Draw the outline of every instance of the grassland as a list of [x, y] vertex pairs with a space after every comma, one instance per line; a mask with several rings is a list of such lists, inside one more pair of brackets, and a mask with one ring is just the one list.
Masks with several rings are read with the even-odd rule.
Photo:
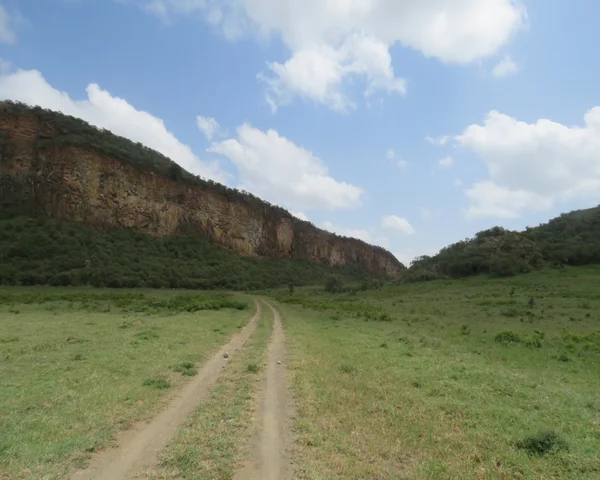
[[227, 369], [217, 382], [209, 398], [203, 402], [189, 419], [186, 425], [160, 456], [158, 468], [150, 475], [150, 479], [231, 480], [239, 463], [247, 452], [248, 442], [252, 432], [252, 423], [263, 366], [267, 355], [267, 345], [272, 332], [273, 322], [272, 312], [263, 306], [262, 316], [255, 332], [248, 342], [242, 347], [240, 354], [233, 359]]
[[250, 303], [224, 294], [202, 294], [171, 291], [124, 291], [40, 288], [0, 288], [0, 433], [0, 479], [65, 478], [68, 471], [83, 464], [91, 453], [109, 444], [119, 430], [127, 428], [138, 420], [151, 416], [186, 379], [195, 374], [195, 364], [204, 359], [250, 318]]
[[393, 286], [356, 294], [327, 295], [320, 289], [297, 289], [293, 295], [277, 294], [286, 329], [297, 414], [295, 425], [298, 445], [295, 458], [297, 479], [457, 479], [598, 479], [600, 473], [600, 267], [586, 267], [539, 272], [509, 279], [493, 280], [483, 278]]

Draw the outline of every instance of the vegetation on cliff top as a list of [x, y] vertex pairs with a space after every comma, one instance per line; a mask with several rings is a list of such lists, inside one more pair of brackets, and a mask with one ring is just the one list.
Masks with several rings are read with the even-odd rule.
[[416, 259], [412, 264], [405, 279], [412, 281], [434, 280], [440, 278], [457, 278], [480, 274], [490, 274], [494, 276], [510, 276], [545, 267], [561, 267], [565, 265], [577, 266], [600, 263], [600, 207], [563, 214], [545, 224], [519, 232], [511, 231], [497, 227], [477, 233], [474, 238], [464, 240], [444, 248], [434, 256], [423, 256]]
[[242, 257], [199, 236], [182, 236], [160, 239], [129, 230], [118, 230], [99, 232], [79, 224], [40, 217], [10, 216], [5, 213], [4, 218], [0, 217], [0, 285], [91, 285], [97, 287], [131, 287], [249, 290], [268, 288], [289, 284], [304, 285], [323, 283], [334, 272], [348, 281], [357, 282], [365, 278], [363, 274], [347, 270], [329, 268], [306, 261], [292, 260], [259, 260]]

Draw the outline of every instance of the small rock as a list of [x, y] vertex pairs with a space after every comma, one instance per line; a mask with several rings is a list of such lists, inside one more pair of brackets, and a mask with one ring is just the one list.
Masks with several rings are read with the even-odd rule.
[[278, 360], [277, 363], [277, 364], [281, 364], [282, 362]]
[[229, 356], [227, 352], [226, 351], [223, 355], [224, 358], [228, 358]]

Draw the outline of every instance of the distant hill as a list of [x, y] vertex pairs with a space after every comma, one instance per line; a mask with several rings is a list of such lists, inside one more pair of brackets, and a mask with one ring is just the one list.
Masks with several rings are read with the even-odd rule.
[[[406, 269], [390, 252], [356, 239], [343, 237], [327, 232], [294, 217], [287, 211], [251, 195], [190, 174], [170, 159], [142, 145], [90, 125], [79, 119], [37, 107], [6, 101], [0, 103], [0, 215], [5, 214], [44, 217], [82, 225], [100, 234], [116, 231], [148, 235], [156, 240], [178, 242], [174, 238], [198, 239], [199, 244], [224, 247], [232, 254], [254, 260], [258, 269], [261, 261], [292, 261], [320, 266], [319, 271], [326, 269], [353, 271], [371, 277], [398, 279]], [[53, 276], [62, 272], [52, 269], [45, 271], [45, 276]], [[234, 284], [239, 271], [230, 270], [230, 279]], [[210, 254], [221, 260], [225, 256], [212, 249]], [[18, 237], [21, 242], [29, 243], [26, 235]], [[5, 253], [0, 252], [4, 262], [10, 262]], [[165, 254], [159, 247], [156, 255]], [[121, 247], [128, 250], [128, 246], [122, 242]]]
[[455, 278], [481, 274], [490, 274], [496, 276], [508, 276], [527, 272], [534, 269], [567, 265], [583, 265], [600, 263], [600, 207], [564, 213], [546, 223], [522, 232], [511, 231], [497, 227], [477, 233], [474, 238], [461, 241], [444, 248], [435, 256], [424, 256], [414, 260], [404, 280], [412, 281], [429, 280], [441, 278]]

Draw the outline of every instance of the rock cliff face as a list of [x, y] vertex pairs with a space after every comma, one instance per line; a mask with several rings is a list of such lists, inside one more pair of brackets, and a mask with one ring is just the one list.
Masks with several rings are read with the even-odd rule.
[[[140, 166], [108, 153], [94, 143], [73, 140], [73, 133], [61, 114], [0, 102], [0, 210], [15, 206], [65, 220], [84, 223], [97, 229], [130, 228], [156, 236], [187, 234], [203, 235], [241, 255], [262, 258], [289, 258], [304, 259], [324, 265], [353, 267], [370, 274], [398, 279], [405, 267], [388, 252], [355, 239], [343, 238], [318, 229], [311, 224], [294, 218], [289, 213], [256, 199], [248, 199], [241, 193], [205, 182], [186, 182], [177, 176], [161, 173], [156, 169]], [[131, 149], [144, 148], [127, 141]], [[112, 134], [95, 130], [100, 137]], [[82, 122], [78, 121], [89, 130], [93, 128]]]

